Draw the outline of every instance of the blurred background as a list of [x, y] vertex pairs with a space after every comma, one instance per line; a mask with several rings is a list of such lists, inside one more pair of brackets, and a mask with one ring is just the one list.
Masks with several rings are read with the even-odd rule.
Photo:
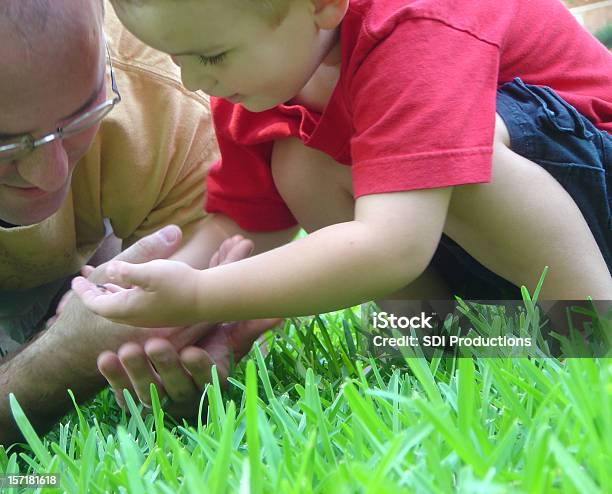
[[583, 26], [597, 37], [608, 49], [612, 49], [612, 0], [562, 0], [564, 4], [568, 7], [577, 19]]

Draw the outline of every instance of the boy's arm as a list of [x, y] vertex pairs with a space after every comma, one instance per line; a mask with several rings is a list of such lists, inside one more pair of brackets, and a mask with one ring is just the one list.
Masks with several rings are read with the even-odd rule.
[[[327, 312], [379, 297], [403, 288], [422, 273], [430, 261], [440, 238], [452, 189], [433, 189], [363, 196], [356, 201], [355, 220], [326, 227], [304, 238], [265, 254], [214, 270], [199, 273], [197, 306], [200, 316], [204, 314], [212, 320], [222, 320], [230, 311], [239, 319], [265, 317], [265, 315], [291, 316]], [[239, 306], [232, 302], [230, 294], [235, 294], [240, 300]]]
[[109, 278], [123, 286], [139, 286], [112, 293], [101, 290], [80, 277], [72, 286], [90, 309], [110, 319], [144, 325], [182, 324], [200, 320], [215, 321], [301, 315], [324, 312], [352, 305], [390, 293], [401, 288], [416, 278], [427, 266], [435, 250], [443, 228], [452, 188], [378, 194], [361, 197], [356, 201], [355, 220], [324, 228], [305, 238], [263, 254], [228, 265], [203, 271], [195, 271], [179, 263], [159, 261], [138, 265], [115, 263], [108, 270]]

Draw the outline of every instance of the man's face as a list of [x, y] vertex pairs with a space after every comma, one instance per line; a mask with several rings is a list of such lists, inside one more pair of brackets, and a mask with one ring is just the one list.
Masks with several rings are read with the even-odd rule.
[[[70, 29], [70, 34], [50, 32], [43, 38], [26, 39], [9, 26], [0, 25], [0, 140], [0, 144], [13, 143], [25, 134], [30, 134], [35, 138], [51, 133], [106, 99], [105, 70], [105, 54], [101, 29], [101, 20], [93, 9], [82, 8], [82, 14], [65, 21], [84, 24]], [[26, 225], [39, 222], [55, 213], [60, 207], [69, 189], [73, 170], [77, 162], [88, 150], [98, 129], [97, 125], [72, 137], [55, 141], [37, 148], [23, 157], [11, 162], [0, 162], [0, 219], [13, 224]]]
[[255, 112], [266, 110], [289, 100], [298, 94], [317, 68], [323, 56], [319, 30], [314, 19], [312, 4], [310, 0], [295, 0], [290, 3], [288, 15], [279, 23], [273, 24], [267, 19], [251, 11], [239, 8], [239, 3], [222, 0], [192, 0], [177, 2], [162, 0], [139, 5], [121, 4], [117, 9], [118, 17], [130, 31], [147, 44], [170, 55], [181, 68], [183, 84], [190, 90], [201, 90], [210, 95], [227, 99]]

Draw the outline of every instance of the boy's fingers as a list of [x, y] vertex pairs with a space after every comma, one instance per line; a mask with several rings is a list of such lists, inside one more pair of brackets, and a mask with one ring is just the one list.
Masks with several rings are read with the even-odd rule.
[[235, 262], [244, 259], [250, 255], [254, 248], [254, 245], [252, 241], [247, 239], [242, 239], [239, 241], [235, 242], [231, 249], [227, 253], [225, 257], [220, 264], [227, 264]]
[[209, 268], [217, 267], [219, 264], [219, 251], [217, 250], [213, 255], [209, 263]]
[[123, 291], [123, 288], [117, 285], [110, 283], [108, 283], [104, 285], [105, 289], [112, 293], [115, 293]]
[[81, 298], [85, 305], [91, 308], [89, 304], [93, 302], [95, 304], [96, 299], [102, 294], [106, 291], [97, 285], [93, 283], [82, 277], [75, 277], [71, 283], [71, 287], [74, 292]]
[[72, 289], [82, 301], [87, 308], [105, 317], [121, 317], [123, 313], [120, 308], [126, 308], [126, 296], [127, 292], [123, 289], [121, 292], [113, 293], [108, 290], [103, 286], [99, 286], [90, 282], [82, 277], [77, 277], [72, 280]]
[[235, 237], [231, 237], [231, 238], [226, 239], [221, 245], [218, 251], [219, 255], [219, 264], [223, 264], [226, 258], [228, 253], [233, 247], [235, 243]]
[[146, 264], [132, 264], [124, 262], [112, 261], [107, 265], [106, 272], [111, 283], [125, 288], [129, 288], [134, 285], [146, 288], [150, 285], [150, 276]]

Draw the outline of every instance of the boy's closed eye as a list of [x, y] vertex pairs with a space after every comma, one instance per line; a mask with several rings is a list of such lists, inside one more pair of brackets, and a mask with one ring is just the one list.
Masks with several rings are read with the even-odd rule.
[[226, 56], [227, 52], [225, 52], [220, 54], [212, 56], [198, 56], [199, 58], [200, 63], [204, 64], [205, 65], [215, 65], [219, 64], [223, 62]]

